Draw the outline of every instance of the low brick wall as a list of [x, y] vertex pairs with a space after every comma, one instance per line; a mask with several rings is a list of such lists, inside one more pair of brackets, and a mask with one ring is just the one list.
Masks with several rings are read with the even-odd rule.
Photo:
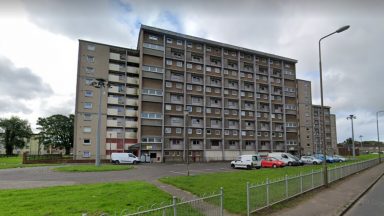
[[[60, 158], [58, 157], [50, 159], [45, 159], [29, 160], [28, 158], [28, 154], [27, 152], [23, 154], [23, 164], [57, 164], [76, 163], [85, 163], [83, 164], [90, 163], [95, 163], [95, 159], [79, 160], [74, 160], [76, 159], [62, 157]], [[100, 163], [111, 163], [110, 160], [106, 159], [104, 159], [100, 161], [102, 162]]]

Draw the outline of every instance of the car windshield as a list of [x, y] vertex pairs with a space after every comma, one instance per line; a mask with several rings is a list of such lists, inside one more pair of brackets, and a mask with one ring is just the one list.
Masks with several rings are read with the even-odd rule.
[[257, 161], [258, 160], [257, 156], [252, 156], [252, 161]]
[[295, 160], [299, 160], [299, 158], [297, 158], [297, 157], [292, 155], [288, 155], [289, 157], [294, 159]]

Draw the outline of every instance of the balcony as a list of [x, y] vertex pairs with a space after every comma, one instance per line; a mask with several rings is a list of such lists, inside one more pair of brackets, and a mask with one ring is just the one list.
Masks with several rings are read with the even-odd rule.
[[107, 120], [107, 127], [123, 127], [123, 123], [121, 121], [115, 120]]
[[109, 109], [108, 107], [107, 111], [107, 115], [118, 115], [118, 110], [116, 109]]
[[138, 95], [138, 89], [134, 88], [127, 88], [126, 93], [132, 95]]
[[138, 85], [139, 83], [139, 79], [135, 78], [127, 78], [127, 83], [129, 84], [133, 84]]
[[109, 74], [111, 75], [108, 75], [108, 80], [114, 82], [125, 82], [125, 77], [123, 76], [113, 75]]
[[108, 131], [107, 130], [106, 138], [123, 138], [123, 134], [118, 132]]
[[117, 53], [110, 53], [110, 57], [109, 58], [114, 60], [118, 60], [125, 61], [126, 57], [125, 55]]
[[137, 133], [135, 132], [126, 132], [125, 134], [125, 138], [132, 139], [137, 139]]
[[108, 104], [118, 104], [118, 98], [114, 97], [108, 97]]
[[113, 86], [110, 88], [108, 88], [108, 92], [113, 93], [124, 93], [124, 87], [117, 86]]
[[128, 56], [128, 57], [127, 61], [130, 62], [135, 63], [139, 63], [140, 62], [140, 58], [136, 56]]
[[137, 128], [138, 126], [138, 125], [137, 121], [126, 121], [125, 123], [125, 127], [133, 128]]
[[138, 106], [138, 100], [132, 99], [127, 99], [126, 101], [126, 105], [134, 106]]
[[126, 72], [136, 74], [140, 73], [139, 72], [139, 68], [130, 66], [127, 66], [126, 68]]
[[129, 117], [137, 117], [138, 116], [138, 112], [135, 110], [126, 110], [125, 115]]

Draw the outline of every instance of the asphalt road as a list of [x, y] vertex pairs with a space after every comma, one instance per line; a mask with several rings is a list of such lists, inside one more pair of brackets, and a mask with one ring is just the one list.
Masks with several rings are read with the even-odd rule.
[[[186, 175], [186, 164], [138, 164], [134, 169], [121, 171], [97, 172], [85, 172], [81, 173], [69, 172], [61, 172], [53, 171], [51, 167], [41, 167], [21, 168], [0, 170], [0, 189], [21, 188], [29, 188], [50, 186], [59, 185], [67, 185], [91, 183], [142, 180], [150, 182], [156, 181], [159, 178], [167, 176], [171, 176]], [[230, 171], [235, 171], [230, 167], [228, 162], [224, 163], [196, 163], [190, 164], [190, 174], [221, 172]]]
[[343, 215], [347, 216], [362, 216], [366, 215], [373, 216], [380, 216], [384, 215], [384, 177], [381, 177], [381, 178], [364, 196], [360, 198], [346, 214]]

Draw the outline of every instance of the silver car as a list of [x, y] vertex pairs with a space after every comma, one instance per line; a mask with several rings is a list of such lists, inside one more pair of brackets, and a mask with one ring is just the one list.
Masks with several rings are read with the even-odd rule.
[[323, 161], [312, 156], [302, 156], [301, 159], [305, 164], [311, 164], [315, 165], [323, 163], [321, 162]]

